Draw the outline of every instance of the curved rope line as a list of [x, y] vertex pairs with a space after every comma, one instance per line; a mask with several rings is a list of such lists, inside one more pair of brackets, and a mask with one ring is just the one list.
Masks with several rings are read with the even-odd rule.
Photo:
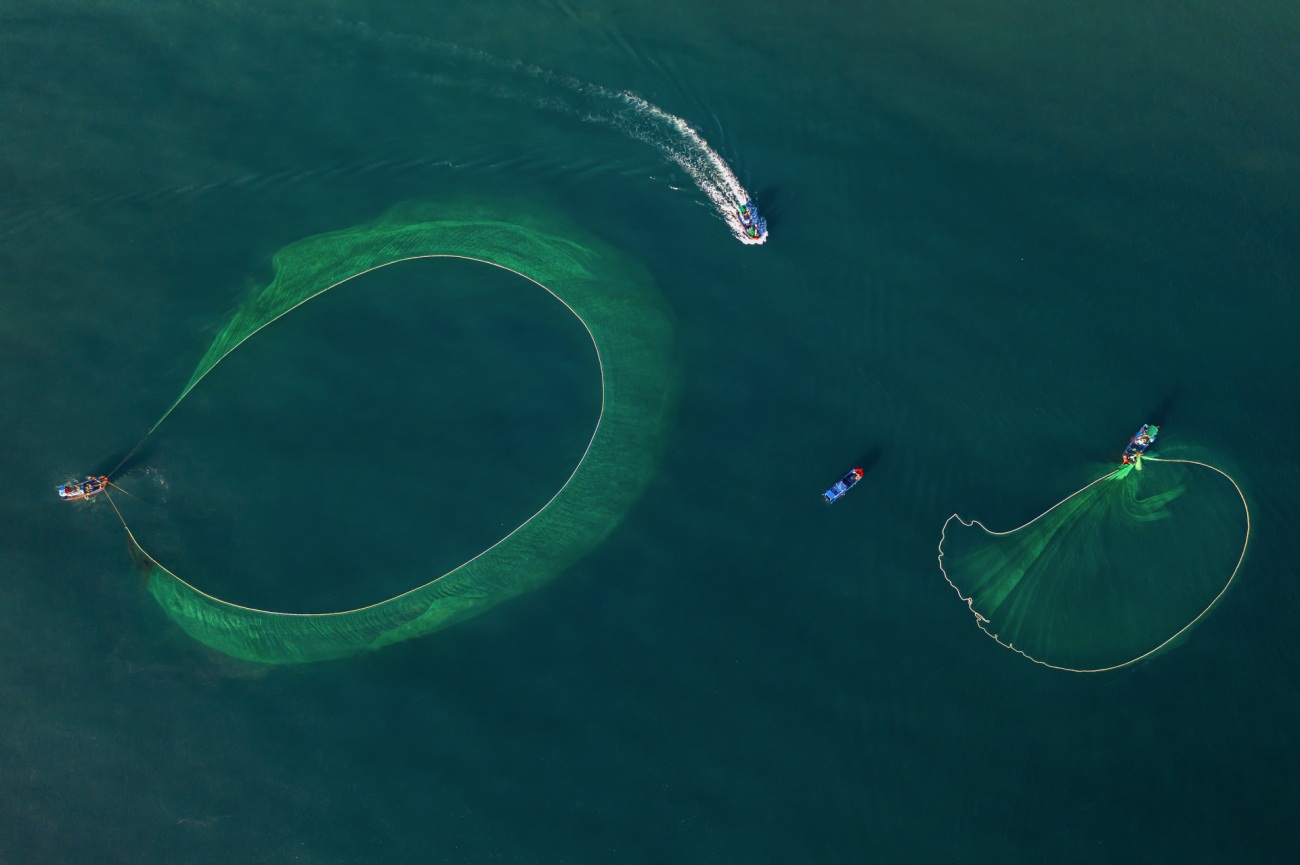
[[949, 576], [943, 566], [943, 548], [947, 527], [955, 519], [965, 527], [977, 526], [991, 536], [1006, 536], [1027, 527], [1078, 495], [1099, 483], [1112, 478], [1124, 469], [1118, 469], [1084, 486], [1018, 528], [1000, 532], [990, 530], [977, 520], [965, 521], [955, 512], [944, 522], [938, 547], [938, 563], [945, 580], [966, 604], [973, 615], [980, 630], [1000, 645], [1017, 653], [1036, 664], [1055, 670], [1078, 673], [1098, 673], [1114, 671], [1137, 663], [1161, 651], [1193, 627], [1211, 611], [1223, 597], [1234, 581], [1244, 561], [1251, 534], [1250, 510], [1244, 492], [1233, 478], [1222, 470], [1208, 463], [1187, 459], [1143, 457], [1154, 462], [1181, 463], [1200, 466], [1214, 471], [1229, 481], [1240, 497], [1246, 518], [1246, 530], [1241, 551], [1229, 579], [1206, 607], [1179, 630], [1154, 647], [1132, 659], [1110, 666], [1085, 669], [1052, 664], [1034, 657], [990, 631], [987, 626], [991, 624], [990, 620], [975, 609], [973, 597], [966, 597]]
[[428, 254], [409, 256], [374, 266], [330, 285], [311, 295], [263, 324], [240, 340], [225, 354], [191, 383], [182, 394], [146, 434], [145, 439], [157, 429], [195, 386], [236, 349], [261, 330], [313, 299], [351, 280], [388, 266], [414, 260], [444, 258], [468, 260], [501, 268], [541, 287], [562, 303], [582, 324], [596, 351], [601, 383], [601, 397], [600, 410], [592, 435], [577, 462], [564, 483], [538, 510], [493, 544], [435, 578], [392, 597], [351, 609], [318, 613], [292, 613], [247, 606], [213, 596], [180, 577], [160, 563], [139, 544], [114, 502], [113, 506], [134, 547], [157, 567], [191, 590], [221, 605], [267, 615], [291, 617], [319, 617], [348, 615], [387, 604], [422, 590], [457, 571], [488, 553], [517, 533], [544, 512], [567, 488], [589, 453], [599, 431], [605, 413], [606, 397], [606, 383], [599, 345], [589, 326], [571, 306], [545, 285], [513, 269], [497, 263], [464, 255]]

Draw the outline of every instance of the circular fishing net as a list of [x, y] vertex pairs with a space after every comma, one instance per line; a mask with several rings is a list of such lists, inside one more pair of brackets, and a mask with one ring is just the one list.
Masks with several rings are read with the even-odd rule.
[[943, 524], [938, 559], [944, 577], [969, 607], [982, 631], [1001, 644], [1044, 666], [1076, 672], [1098, 672], [1126, 666], [1173, 645], [1206, 616], [1234, 580], [1245, 554], [1250, 528], [1249, 508], [1237, 483], [1223, 471], [1198, 461], [1147, 458], [1099, 478], [1018, 528], [999, 533], [954, 514]]
[[223, 601], [184, 581], [147, 553], [128, 527], [127, 532], [147, 574], [147, 588], [171, 618], [196, 639], [228, 655], [264, 663], [287, 664], [338, 658], [425, 634], [465, 618], [550, 579], [597, 545], [618, 523], [651, 478], [672, 393], [671, 324], [663, 300], [644, 270], [609, 246], [553, 219], [529, 217], [518, 210], [477, 203], [453, 208], [406, 204], [371, 224], [300, 240], [275, 255], [275, 277], [222, 328], [174, 403], [151, 430], [151, 434], [223, 358], [264, 327], [317, 295], [366, 273], [397, 262], [426, 258], [465, 258], [511, 271], [553, 294], [583, 323], [596, 348], [601, 379], [601, 409], [591, 441], [565, 483], [543, 507], [486, 550], [447, 572], [427, 574], [422, 584], [396, 597], [358, 609], [322, 614], [296, 614], [254, 609]]

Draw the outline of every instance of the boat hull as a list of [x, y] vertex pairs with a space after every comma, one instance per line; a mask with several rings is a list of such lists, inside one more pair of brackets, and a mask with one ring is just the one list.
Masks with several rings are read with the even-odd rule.
[[86, 481], [61, 485], [56, 489], [61, 500], [68, 501], [78, 501], [88, 499], [105, 491], [108, 486], [108, 479], [106, 476], [88, 477]]
[[830, 488], [822, 494], [824, 499], [828, 503], [833, 503], [844, 495], [861, 480], [864, 474], [863, 470], [859, 468], [855, 468], [838, 481]]

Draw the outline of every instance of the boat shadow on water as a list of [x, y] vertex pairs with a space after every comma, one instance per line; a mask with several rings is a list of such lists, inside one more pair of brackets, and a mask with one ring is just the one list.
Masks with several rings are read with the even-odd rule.
[[778, 189], [775, 185], [768, 185], [754, 192], [751, 198], [756, 210], [761, 214], [770, 227], [776, 227], [780, 225], [781, 219], [781, 198]]
[[877, 444], [873, 446], [867, 451], [862, 454], [854, 461], [854, 465], [863, 469], [864, 475], [870, 473], [874, 467], [880, 460], [884, 450], [882, 446]]
[[1153, 408], [1144, 415], [1159, 424], [1164, 424], [1175, 408], [1181, 398], [1182, 392], [1181, 386], [1175, 385], [1171, 391]]

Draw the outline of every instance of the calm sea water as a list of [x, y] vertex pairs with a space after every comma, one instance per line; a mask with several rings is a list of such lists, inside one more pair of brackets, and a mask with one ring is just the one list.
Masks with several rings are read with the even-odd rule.
[[[129, 862], [1290, 862], [1298, 855], [1300, 652], [1297, 648], [1296, 280], [1300, 277], [1300, 14], [1292, 3], [933, 2], [632, 4], [595, 0], [447, 4], [10, 2], [0, 8], [0, 468], [0, 863]], [[681, 395], [658, 478], [611, 539], [548, 587], [436, 635], [353, 660], [267, 670], [218, 656], [183, 636], [143, 591], [111, 507], [60, 505], [51, 489], [69, 476], [112, 467], [176, 396], [212, 336], [288, 242], [371, 219], [398, 202], [469, 195], [551, 209], [622, 249], [653, 272], [676, 316]], [[219, 595], [285, 609], [328, 610], [391, 596], [409, 569], [458, 562], [546, 499], [582, 449], [599, 405], [595, 360], [582, 329], [553, 301], [470, 264], [421, 262], [320, 299], [239, 350], [142, 449], [122, 482], [169, 564]], [[982, 636], [934, 564], [939, 527], [954, 509], [995, 526], [1016, 525], [1080, 484], [1147, 418], [1164, 423], [1162, 438], [1232, 472], [1250, 496], [1255, 535], [1237, 587], [1181, 647], [1126, 672], [1086, 678], [1039, 669]], [[632, 91], [694, 125], [755, 194], [772, 227], [767, 246], [739, 245], [686, 174], [659, 149], [594, 116], [595, 88]], [[831, 510], [818, 493], [863, 457], [868, 479]]]

